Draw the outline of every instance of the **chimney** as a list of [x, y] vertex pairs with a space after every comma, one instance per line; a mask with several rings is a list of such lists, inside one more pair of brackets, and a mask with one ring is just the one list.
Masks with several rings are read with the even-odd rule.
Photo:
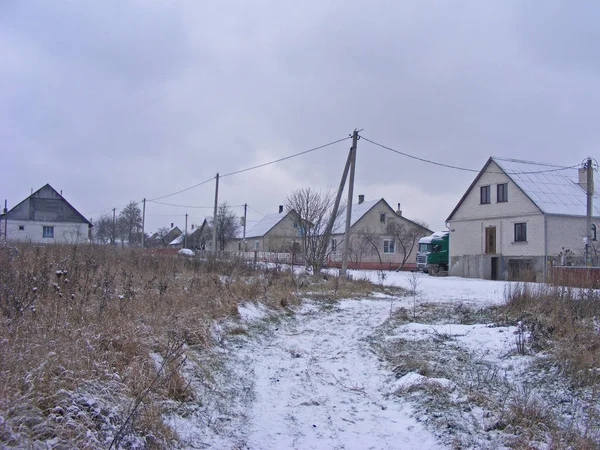
[[169, 224], [171, 225], [171, 229], [174, 228], [174, 223]]
[[587, 170], [586, 166], [578, 169], [578, 183], [581, 188], [586, 192], [587, 192]]
[[401, 203], [398, 203], [397, 205], [397, 209], [396, 214], [400, 216], [402, 216]]
[[283, 205], [279, 205], [279, 212], [280, 214], [283, 213]]
[[61, 197], [62, 196], [62, 192], [63, 192], [61, 188], [60, 193]]
[[194, 224], [191, 224], [191, 230], [194, 230], [195, 226]]
[[365, 196], [362, 194], [361, 193], [358, 197], [358, 204], [362, 204], [364, 202]]

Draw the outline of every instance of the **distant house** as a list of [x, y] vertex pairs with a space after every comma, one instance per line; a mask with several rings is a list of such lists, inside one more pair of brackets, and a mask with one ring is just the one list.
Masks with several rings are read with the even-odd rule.
[[196, 227], [192, 224], [192, 232], [188, 234], [186, 239], [185, 233], [182, 233], [169, 243], [169, 248], [182, 248], [185, 246], [190, 249], [199, 250], [205, 250], [210, 249], [212, 242], [212, 234], [211, 234], [207, 219], [204, 219], [203, 223], [199, 226]]
[[145, 246], [148, 248], [168, 248], [170, 243], [174, 241], [173, 240], [182, 235], [182, 231], [178, 227], [171, 223], [171, 227], [168, 233], [162, 237], [157, 233], [152, 234], [146, 241]]
[[[586, 212], [587, 197], [585, 172], [525, 161], [491, 157], [485, 164], [447, 219], [450, 230], [450, 264], [449, 271], [451, 275], [490, 279], [527, 280], [545, 280], [550, 260], [557, 257], [564, 261], [572, 256], [582, 256], [585, 246], [584, 239], [587, 235]], [[600, 197], [593, 195], [593, 216], [591, 249], [597, 249], [596, 231], [600, 223]]]
[[[263, 218], [250, 227], [247, 226], [246, 239], [247, 251], [270, 252], [287, 252], [291, 251], [294, 245], [299, 245], [300, 239], [300, 222], [298, 216], [294, 211], [284, 212], [283, 206], [279, 206], [279, 212], [265, 215]], [[229, 244], [227, 250], [243, 250], [243, 241], [240, 230], [238, 234], [238, 238]]]
[[[363, 195], [359, 195], [358, 203], [352, 205], [350, 228], [349, 267], [358, 268], [381, 269], [396, 269], [400, 268], [409, 269], [415, 267], [416, 250], [419, 239], [432, 233], [428, 228], [403, 216], [399, 204], [396, 212], [383, 198], [366, 202]], [[346, 214], [342, 214], [334, 223], [329, 252], [329, 265], [337, 266], [341, 265], [345, 232]]]
[[14, 207], [0, 216], [2, 237], [10, 241], [22, 241], [38, 243], [76, 243], [89, 241], [90, 230], [94, 225], [80, 213], [58, 192], [48, 184], [46, 184]]

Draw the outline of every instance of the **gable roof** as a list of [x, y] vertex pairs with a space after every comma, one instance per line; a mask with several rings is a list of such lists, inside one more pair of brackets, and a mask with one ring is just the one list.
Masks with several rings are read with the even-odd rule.
[[90, 228], [94, 225], [75, 208], [55, 189], [48, 183], [31, 194], [8, 211], [1, 215], [10, 220], [10, 214], [17, 210], [26, 202], [30, 201], [31, 199], [35, 199], [39, 201], [50, 200], [54, 199], [47, 199], [37, 196], [44, 190], [48, 190], [60, 200], [64, 202], [68, 207], [72, 213], [74, 213], [75, 217], [79, 218], [82, 223], [87, 223]]
[[269, 231], [290, 214], [294, 213], [294, 211], [288, 211], [290, 212], [274, 213], [265, 215], [262, 219], [257, 222], [249, 229], [247, 228], [246, 234], [246, 238], [252, 238], [261, 237], [267, 234]]
[[[359, 220], [373, 208], [377, 204], [382, 200], [389, 208], [389, 206], [382, 197], [381, 199], [366, 201], [352, 205], [351, 219], [350, 223], [350, 227], [353, 227], [356, 223]], [[338, 216], [335, 221], [332, 230], [332, 234], [342, 234], [345, 232], [346, 216], [345, 212]]]
[[[587, 196], [586, 192], [578, 183], [579, 177], [577, 168], [566, 168], [559, 166], [544, 164], [521, 160], [490, 157], [449, 216], [446, 221], [450, 221], [469, 193], [493, 161], [500, 169], [536, 206], [543, 214], [582, 216], [586, 215]], [[600, 216], [600, 198], [596, 192], [593, 196], [593, 216]]]

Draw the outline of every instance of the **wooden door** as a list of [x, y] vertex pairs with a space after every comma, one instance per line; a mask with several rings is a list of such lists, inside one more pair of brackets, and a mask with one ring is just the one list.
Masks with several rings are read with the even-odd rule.
[[488, 254], [495, 254], [496, 252], [496, 228], [494, 227], [489, 227], [485, 229], [485, 253]]

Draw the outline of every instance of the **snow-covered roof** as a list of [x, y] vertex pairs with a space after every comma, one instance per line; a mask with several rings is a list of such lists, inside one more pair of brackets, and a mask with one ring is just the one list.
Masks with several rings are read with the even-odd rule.
[[450, 233], [447, 231], [437, 231], [428, 236], [423, 237], [419, 239], [418, 243], [431, 243], [431, 241], [435, 238], [441, 238]]
[[[578, 168], [563, 169], [559, 166], [555, 166], [524, 161], [492, 157], [492, 159], [535, 204], [543, 213], [550, 214], [573, 215], [582, 216], [586, 215], [587, 196], [586, 192], [578, 183]], [[593, 200], [593, 216], [600, 216], [600, 197], [594, 193]]]
[[[382, 199], [376, 199], [378, 200], [365, 201], [359, 204], [352, 204], [351, 220], [350, 225], [351, 227]], [[332, 234], [340, 234], [345, 232], [346, 214], [345, 212], [339, 216], [334, 223]]]
[[[245, 237], [249, 237], [248, 234], [258, 222], [259, 221], [246, 220], [246, 232], [247, 236]], [[243, 238], [243, 225], [238, 228], [238, 229], [236, 233], [236, 238], [241, 239]], [[251, 236], [254, 237], [256, 236]]]
[[169, 243], [169, 245], [178, 245], [182, 243], [183, 243], [185, 236], [184, 234], [181, 234]]
[[247, 227], [246, 238], [250, 238], [261, 237], [263, 236], [283, 219], [288, 213], [283, 212], [281, 213], [274, 213], [265, 215], [262, 219], [257, 222], [250, 228]]

